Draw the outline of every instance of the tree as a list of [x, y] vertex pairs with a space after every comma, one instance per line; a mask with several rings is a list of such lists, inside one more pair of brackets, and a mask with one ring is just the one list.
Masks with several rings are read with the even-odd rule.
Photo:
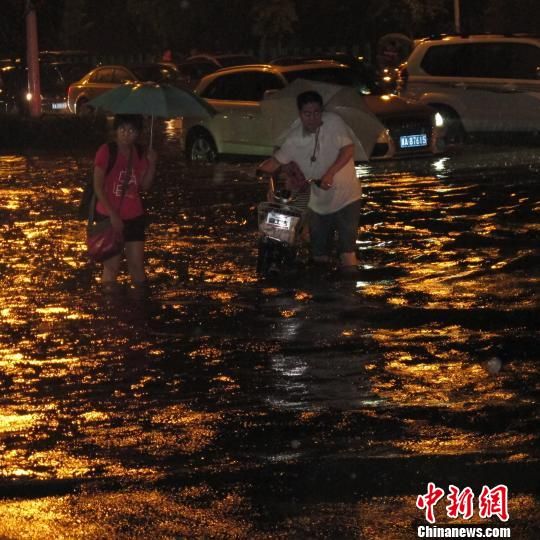
[[260, 56], [265, 58], [269, 41], [273, 42], [277, 47], [280, 52], [282, 45], [282, 41], [284, 37], [293, 33], [293, 25], [298, 19], [296, 14], [295, 3], [291, 0], [260, 0], [256, 2], [252, 12], [254, 18], [253, 27], [253, 34], [260, 38], [259, 50]]

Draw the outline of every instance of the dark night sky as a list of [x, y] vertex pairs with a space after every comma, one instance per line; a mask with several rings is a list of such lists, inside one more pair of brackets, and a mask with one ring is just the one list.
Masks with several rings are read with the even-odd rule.
[[[192, 48], [242, 50], [258, 48], [258, 38], [252, 34], [252, 14], [249, 8], [255, 4], [255, 0], [166, 0], [155, 0], [152, 4], [141, 0], [141, 5], [152, 6], [168, 5], [175, 15], [169, 23], [169, 31], [157, 23], [154, 30], [150, 24], [133, 25], [125, 15], [126, 0], [68, 0], [34, 0], [37, 9], [40, 49], [87, 48], [96, 52], [150, 52], [162, 50], [165, 44], [180, 51], [186, 51]], [[413, 28], [404, 19], [408, 10], [396, 0], [342, 0], [338, 3], [330, 3], [326, 0], [296, 0], [295, 5], [299, 19], [294, 25], [294, 33], [283, 41], [292, 46], [327, 47], [338, 45], [348, 46], [374, 42], [382, 35], [389, 32], [401, 32], [418, 37], [435, 32], [453, 31], [453, 0], [446, 0], [447, 15]], [[540, 0], [461, 0], [462, 30], [466, 32], [540, 32]], [[24, 51], [25, 35], [23, 12], [24, 0], [2, 0], [3, 13], [0, 22], [0, 52]], [[68, 25], [72, 30], [75, 25], [77, 31], [69, 35], [63, 30], [63, 14], [67, 5], [73, 7], [88, 5], [86, 20]], [[374, 19], [365, 8], [371, 6], [371, 11], [381, 5], [389, 7]]]

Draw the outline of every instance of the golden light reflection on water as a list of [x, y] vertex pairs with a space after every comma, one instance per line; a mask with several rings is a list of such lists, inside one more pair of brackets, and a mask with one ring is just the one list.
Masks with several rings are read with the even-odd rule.
[[[533, 460], [534, 436], [515, 418], [522, 431], [485, 433], [451, 415], [486, 417], [494, 407], [512, 407], [527, 400], [518, 384], [535, 379], [535, 365], [529, 361], [503, 369], [497, 377], [488, 374], [474, 353], [475, 343], [487, 344], [513, 330], [496, 324], [494, 331], [445, 322], [445, 312], [430, 314], [435, 308], [509, 307], [534, 303], [534, 294], [514, 298], [512, 287], [530, 289], [533, 281], [518, 282], [515, 275], [478, 275], [487, 268], [505, 270], [499, 246], [459, 246], [459, 238], [479, 234], [486, 243], [498, 233], [492, 209], [477, 211], [478, 203], [432, 177], [393, 176], [374, 178], [369, 188], [388, 192], [387, 199], [368, 196], [365, 202], [380, 213], [360, 244], [367, 276], [355, 298], [345, 283], [324, 282], [311, 289], [311, 284], [262, 285], [255, 273], [249, 236], [233, 247], [243, 254], [238, 258], [227, 241], [217, 240], [212, 217], [215, 208], [232, 216], [218, 223], [229, 241], [253, 225], [242, 215], [233, 215], [230, 199], [208, 201], [207, 208], [195, 196], [185, 204], [184, 194], [193, 196], [192, 179], [174, 178], [171, 195], [173, 217], [159, 214], [151, 229], [149, 269], [157, 283], [152, 303], [145, 304], [143, 317], [134, 321], [128, 292], [115, 304], [99, 296], [95, 299], [85, 280], [94, 270], [84, 267], [84, 224], [58, 218], [49, 201], [73, 205], [77, 189], [64, 188], [44, 191], [43, 200], [27, 210], [40, 190], [27, 186], [43, 176], [37, 167], [29, 176], [27, 160], [18, 160], [21, 186], [0, 188], [0, 205], [13, 206], [14, 219], [3, 226], [0, 242], [4, 255], [1, 321], [5, 328], [0, 357], [0, 385], [5, 400], [18, 406], [0, 409], [1, 460], [5, 478], [138, 480], [159, 481], [167, 472], [162, 463], [189, 461], [190, 473], [204, 467], [226, 467], [234, 460], [241, 462], [246, 447], [223, 442], [224, 426], [235, 425], [236, 437], [259, 451], [257, 431], [278, 421], [285, 432], [305, 423], [322, 452], [340, 452], [350, 443], [354, 424], [343, 419], [345, 415], [365, 417], [380, 427], [381, 438], [359, 423], [358, 432], [372, 452], [446, 456], [488, 451], [512, 461]], [[206, 531], [235, 531], [239, 498], [221, 492], [216, 503], [192, 510], [187, 502], [200, 495], [195, 487], [168, 496], [154, 491], [112, 494], [105, 489], [76, 508], [78, 498], [49, 499], [42, 507], [23, 502], [0, 505], [0, 533], [24, 526], [39, 538], [57, 538], [63, 525], [70, 534], [81, 523], [81, 539], [95, 531], [108, 539], [125, 530], [138, 531], [132, 522], [154, 516], [152, 534], [170, 520], [163, 514], [187, 512], [189, 520], [210, 523]], [[270, 392], [272, 408], [260, 422], [249, 409], [246, 423], [233, 424], [247, 397], [263, 408]], [[66, 168], [50, 162], [48, 174], [56, 181]], [[224, 458], [209, 465], [196, 460], [223, 451]], [[176, 265], [181, 256], [190, 260], [186, 280]], [[235, 360], [249, 352], [256, 359], [246, 369]], [[225, 190], [237, 178], [229, 175], [215, 174]], [[299, 347], [300, 354], [283, 354], [288, 346]], [[126, 516], [123, 525], [115, 522], [114, 513]], [[248, 326], [251, 318], [266, 329]], [[431, 197], [449, 197], [444, 205]], [[450, 310], [452, 318], [466, 317]], [[371, 306], [378, 318], [370, 320]], [[179, 332], [169, 332], [171, 322]]]
[[9, 432], [20, 431], [30, 428], [38, 419], [38, 415], [34, 414], [7, 414], [3, 413], [0, 408], [0, 433], [5, 433]]
[[212, 291], [209, 293], [209, 297], [215, 300], [217, 300], [224, 303], [228, 303], [232, 301], [234, 298], [238, 296], [237, 294], [229, 291]]
[[[518, 449], [524, 445], [534, 445], [535, 437], [531, 435], [499, 433], [480, 436], [469, 431], [457, 428], [448, 428], [427, 424], [423, 425], [417, 422], [410, 421], [410, 430], [406, 430], [402, 437], [393, 442], [395, 447], [412, 454], [421, 455], [458, 455], [476, 453], [497, 453], [506, 454], [513, 449]], [[516, 458], [512, 461], [525, 460], [535, 456], [521, 453], [521, 459]]]
[[[59, 449], [51, 451], [34, 451], [29, 456], [27, 452], [14, 452], [3, 457], [1, 461], [2, 465], [2, 475], [6, 477], [25, 477], [33, 479], [65, 479], [85, 477], [90, 474], [98, 468], [107, 468], [107, 461], [99, 459], [95, 460], [85, 457], [78, 457], [67, 451]], [[117, 468], [115, 472], [119, 473], [126, 472]], [[114, 467], [108, 468], [112, 474]], [[27, 468], [20, 468], [23, 463]]]
[[[371, 367], [375, 372], [372, 376], [371, 382], [373, 391], [387, 402], [402, 407], [425, 406], [450, 407], [454, 410], [479, 410], [487, 406], [517, 402], [519, 397], [515, 390], [503, 386], [501, 377], [492, 377], [481, 362], [471, 357], [469, 353], [444, 347], [449, 340], [460, 342], [467, 334], [466, 330], [458, 326], [439, 327], [429, 327], [416, 329], [385, 331], [380, 329], [372, 333], [372, 338], [382, 345], [391, 346], [384, 358], [384, 371], [379, 371]], [[411, 343], [417, 349], [422, 343], [425, 348], [425, 354], [431, 358], [428, 362], [406, 350]]]
[[222, 357], [223, 353], [221, 349], [215, 347], [207, 346], [202, 346], [197, 349], [189, 353], [189, 357], [197, 358], [199, 357], [209, 359], [209, 360], [214, 359], [218, 359]]
[[[216, 428], [222, 418], [222, 413], [214, 413], [193, 411], [186, 407], [181, 405], [172, 405], [166, 407], [152, 417], [152, 422], [162, 435], [162, 442], [165, 443], [168, 437], [172, 445], [170, 451], [175, 452], [178, 450], [189, 453], [201, 451], [212, 444], [218, 432]], [[159, 429], [166, 426], [167, 430]], [[162, 451], [167, 452], [165, 446]]]
[[1, 505], [0, 536], [12, 539], [15, 531], [18, 538], [30, 540], [61, 539], [97, 539], [158, 538], [261, 538], [252, 528], [249, 501], [233, 490], [223, 494], [208, 486], [181, 488], [168, 494], [158, 490], [140, 486], [112, 492], [96, 493], [89, 488], [78, 494], [27, 500], [7, 500]]

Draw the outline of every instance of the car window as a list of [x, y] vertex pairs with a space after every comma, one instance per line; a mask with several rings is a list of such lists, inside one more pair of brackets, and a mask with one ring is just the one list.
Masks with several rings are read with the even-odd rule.
[[209, 99], [224, 100], [241, 100], [241, 96], [243, 92], [243, 82], [244, 78], [242, 73], [234, 74], [224, 75], [215, 79], [202, 94], [202, 96]]
[[46, 93], [51, 92], [57, 91], [61, 91], [65, 90], [66, 85], [61, 73], [56, 67], [45, 64], [40, 64], [40, 83], [42, 92]]
[[463, 66], [458, 70], [458, 74], [469, 77], [496, 78], [512, 78], [514, 69], [519, 66], [511, 63], [515, 48], [509, 43], [481, 43], [466, 47], [468, 53]]
[[267, 90], [278, 90], [284, 88], [284, 83], [274, 74], [266, 72], [246, 72], [244, 75], [244, 87], [241, 94], [243, 100], [250, 101], [262, 101], [264, 94]]
[[460, 71], [460, 66], [464, 59], [465, 54], [464, 45], [459, 45], [433, 46], [429, 48], [421, 62], [420, 66], [427, 74], [435, 76], [458, 76]]
[[358, 81], [358, 77], [352, 69], [348, 68], [338, 68], [308, 69], [304, 69], [286, 72], [284, 75], [289, 83], [299, 78], [322, 82], [324, 82], [346, 86], [355, 86]]
[[196, 62], [191, 65], [192, 73], [194, 78], [201, 78], [211, 73], [215, 72], [219, 68], [216, 64], [209, 62]]
[[210, 99], [215, 99], [239, 101], [261, 101], [264, 95], [265, 91], [273, 89], [280, 89], [284, 87], [283, 82], [277, 77], [271, 73], [259, 72], [244, 72], [231, 74], [221, 76], [214, 80], [202, 94], [203, 97]]
[[93, 67], [92, 65], [83, 63], [66, 63], [64, 64], [60, 64], [56, 66], [61, 73], [64, 80], [67, 84], [77, 81], [83, 78]]
[[540, 64], [540, 48], [528, 44], [514, 43], [493, 42], [491, 43], [479, 43], [439, 46], [430, 47], [421, 63], [421, 67], [430, 75], [439, 76], [494, 78], [518, 78], [533, 79], [537, 77], [537, 69]]
[[89, 79], [89, 83], [109, 83], [113, 81], [113, 72], [112, 68], [104, 68], [96, 70]]
[[360, 72], [354, 68], [336, 67], [331, 67], [320, 69], [305, 69], [286, 72], [284, 75], [290, 83], [299, 78], [356, 88], [357, 92], [363, 95], [378, 95], [382, 94], [382, 90], [368, 73], [364, 73]]
[[123, 84], [124, 83], [133, 80], [133, 76], [126, 70], [121, 68], [115, 68], [114, 71], [113, 77], [111, 82]]
[[540, 48], [531, 44], [512, 43], [508, 45], [510, 50], [509, 57], [509, 77], [523, 79], [538, 79], [540, 76]]

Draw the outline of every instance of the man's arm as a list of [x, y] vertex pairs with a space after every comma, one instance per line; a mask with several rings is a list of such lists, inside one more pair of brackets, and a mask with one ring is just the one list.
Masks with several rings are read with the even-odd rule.
[[321, 188], [327, 190], [331, 188], [333, 184], [335, 174], [340, 170], [353, 158], [354, 152], [354, 144], [350, 144], [341, 148], [335, 161], [326, 172], [321, 179]]
[[281, 167], [281, 163], [274, 157], [270, 157], [258, 165], [257, 169], [257, 173], [264, 174], [264, 173], [269, 174], [273, 174]]

